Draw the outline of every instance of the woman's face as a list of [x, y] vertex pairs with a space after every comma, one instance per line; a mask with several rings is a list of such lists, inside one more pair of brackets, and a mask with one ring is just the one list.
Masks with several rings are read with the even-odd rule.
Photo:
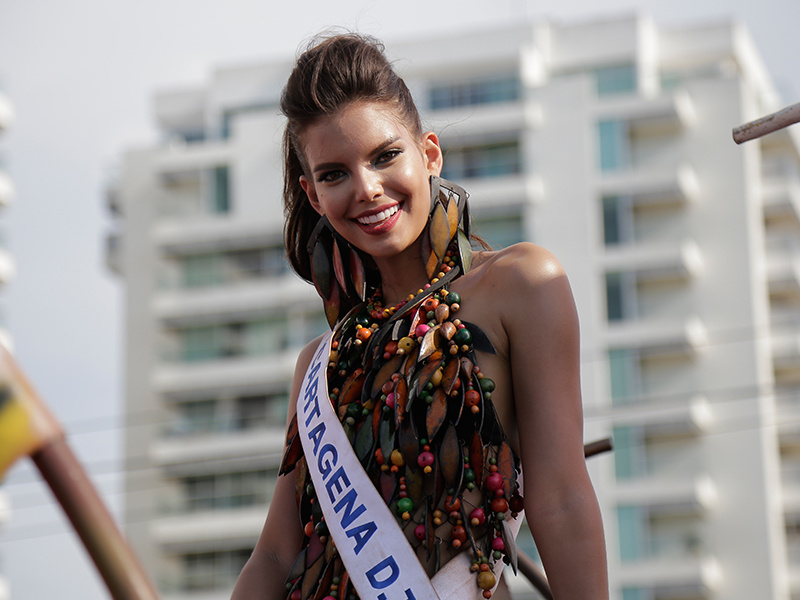
[[376, 258], [390, 258], [414, 246], [427, 222], [430, 205], [429, 175], [440, 175], [442, 155], [437, 136], [429, 131], [418, 138], [409, 131], [394, 108], [388, 104], [372, 102], [355, 102], [311, 125], [302, 133], [301, 140], [309, 172], [301, 178], [301, 184], [315, 210], [328, 218], [332, 226], [353, 245]]

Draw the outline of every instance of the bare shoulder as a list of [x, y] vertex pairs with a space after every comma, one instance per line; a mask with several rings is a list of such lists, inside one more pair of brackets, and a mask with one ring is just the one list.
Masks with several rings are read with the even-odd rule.
[[538, 245], [528, 242], [522, 242], [497, 251], [475, 253], [475, 267], [483, 271], [483, 275], [494, 287], [511, 292], [535, 292], [547, 284], [557, 280], [566, 280], [566, 274], [562, 265], [550, 251]]

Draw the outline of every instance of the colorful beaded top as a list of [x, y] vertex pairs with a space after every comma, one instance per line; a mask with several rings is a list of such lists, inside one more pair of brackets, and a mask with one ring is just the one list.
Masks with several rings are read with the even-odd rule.
[[[476, 365], [475, 350], [495, 353], [491, 342], [477, 326], [458, 319], [461, 299], [457, 293], [448, 291], [447, 284], [465, 270], [462, 244], [454, 233], [446, 250], [438, 253], [430, 285], [396, 307], [384, 308], [379, 290], [341, 319], [334, 332], [327, 372], [329, 397], [361, 464], [413, 544], [421, 561], [437, 570], [452, 552], [470, 551], [476, 585], [488, 599], [496, 583], [493, 565], [501, 560], [516, 567], [515, 540], [506, 521], [524, 509], [518, 483], [519, 461], [507, 442], [491, 400], [495, 385]], [[354, 600], [358, 598], [326, 527], [305, 462], [295, 419], [289, 428], [280, 474], [296, 471], [296, 488], [301, 524], [304, 529], [303, 548], [287, 578], [287, 600]]]

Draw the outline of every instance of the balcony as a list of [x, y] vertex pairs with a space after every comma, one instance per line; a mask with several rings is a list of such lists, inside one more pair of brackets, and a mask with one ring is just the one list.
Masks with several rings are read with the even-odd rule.
[[606, 271], [631, 272], [635, 273], [637, 282], [661, 281], [678, 279], [683, 280], [691, 278], [702, 269], [702, 257], [698, 245], [692, 240], [686, 239], [681, 241], [640, 242], [608, 246], [602, 259], [602, 265]]
[[[633, 479], [617, 480], [616, 499], [619, 504], [646, 506], [652, 515], [699, 515], [715, 505], [717, 498], [716, 486], [708, 475], [699, 475], [695, 477], [680, 476], [670, 472], [670, 467], [661, 466], [651, 475]], [[693, 465], [684, 465], [680, 468], [692, 469]]]
[[8, 206], [12, 201], [15, 195], [15, 187], [12, 180], [7, 174], [0, 170], [0, 207]]
[[617, 574], [620, 585], [624, 587], [643, 587], [656, 589], [656, 597], [670, 597], [674, 593], [676, 597], [686, 597], [690, 598], [705, 597], [719, 588], [722, 578], [722, 572], [718, 561], [712, 557], [683, 556], [685, 557], [676, 557], [653, 558], [620, 565]]
[[693, 202], [699, 195], [699, 185], [694, 171], [688, 164], [670, 167], [662, 166], [632, 168], [619, 171], [604, 172], [599, 186], [599, 193], [604, 196], [631, 196], [635, 205], [678, 204]]
[[185, 363], [161, 364], [155, 369], [152, 382], [153, 388], [160, 393], [186, 396], [196, 392], [206, 394], [212, 392], [253, 388], [257, 389], [270, 388], [286, 384], [291, 380], [300, 347], [289, 349], [280, 353], [264, 356]]
[[671, 94], [666, 94], [650, 99], [643, 99], [639, 96], [632, 95], [610, 96], [604, 97], [597, 110], [597, 118], [604, 120], [626, 120], [630, 125], [632, 133], [639, 135], [658, 134], [662, 135], [666, 133], [679, 131], [691, 125], [695, 119], [695, 112], [693, 104], [687, 92], [682, 89]]
[[782, 385], [800, 382], [800, 324], [796, 323], [794, 319], [782, 319], [774, 318], [772, 323], [770, 344], [772, 353], [773, 368], [777, 382]]
[[212, 252], [231, 249], [268, 246], [280, 235], [280, 220], [266, 221], [239, 221], [231, 219], [209, 219], [194, 220], [161, 220], [153, 227], [152, 236], [155, 244], [168, 254]]
[[16, 264], [11, 254], [4, 249], [0, 248], [0, 285], [5, 284], [12, 280], [16, 272]]
[[309, 310], [318, 309], [320, 302], [316, 294], [310, 294], [311, 289], [307, 283], [294, 276], [288, 275], [282, 277], [248, 281], [216, 287], [196, 288], [187, 288], [159, 293], [154, 300], [153, 305], [154, 314], [170, 326], [177, 326], [201, 322], [210, 316], [224, 313], [229, 320], [272, 312], [279, 309], [305, 307]]
[[604, 342], [609, 348], [627, 348], [638, 349], [642, 357], [691, 357], [703, 346], [708, 342], [705, 327], [698, 317], [692, 317], [687, 319], [639, 319], [618, 321], [609, 323]]
[[678, 401], [660, 402], [653, 401], [642, 404], [617, 405], [613, 410], [613, 422], [615, 426], [634, 426], [642, 429], [642, 435], [647, 438], [662, 436], [686, 435], [697, 436], [707, 431], [713, 420], [713, 416], [710, 404], [704, 396], [698, 395]]
[[459, 181], [470, 194], [470, 207], [476, 209], [482, 208], [495, 209], [499, 206], [514, 206], [537, 203], [543, 199], [544, 191], [541, 178], [537, 175], [514, 174], [497, 177], [475, 178], [464, 179]]
[[764, 178], [762, 185], [762, 192], [764, 216], [767, 220], [791, 218], [796, 222], [800, 223], [800, 174], [794, 169], [779, 177]]
[[426, 122], [430, 123], [432, 129], [445, 131], [447, 144], [458, 143], [464, 138], [474, 139], [480, 137], [494, 136], [499, 131], [511, 132], [534, 128], [540, 123], [542, 118], [540, 105], [518, 101], [516, 102], [469, 105], [426, 112], [425, 117]]
[[2, 92], [0, 92], [0, 131], [8, 128], [14, 120], [14, 109], [12, 104], [8, 97]]
[[250, 547], [254, 546], [263, 524], [268, 505], [261, 505], [235, 510], [219, 510], [157, 518], [150, 524], [150, 534], [153, 540], [170, 553], [216, 551], [227, 548]]
[[220, 464], [224, 465], [223, 470], [228, 471], [234, 469], [244, 470], [265, 467], [275, 467], [279, 464], [285, 440], [285, 431], [282, 427], [258, 428], [233, 432], [226, 434], [201, 434], [176, 438], [163, 438], [152, 445], [150, 452], [151, 461], [171, 474], [188, 475], [220, 471]]

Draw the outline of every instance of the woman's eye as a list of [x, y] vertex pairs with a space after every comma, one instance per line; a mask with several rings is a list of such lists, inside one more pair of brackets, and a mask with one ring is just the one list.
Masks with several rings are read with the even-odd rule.
[[394, 149], [393, 150], [389, 150], [380, 155], [378, 159], [378, 163], [384, 163], [389, 162], [401, 154], [402, 150]]
[[330, 171], [324, 172], [319, 175], [317, 179], [318, 182], [332, 182], [338, 180], [344, 174], [340, 171], [336, 170], [337, 171]]

